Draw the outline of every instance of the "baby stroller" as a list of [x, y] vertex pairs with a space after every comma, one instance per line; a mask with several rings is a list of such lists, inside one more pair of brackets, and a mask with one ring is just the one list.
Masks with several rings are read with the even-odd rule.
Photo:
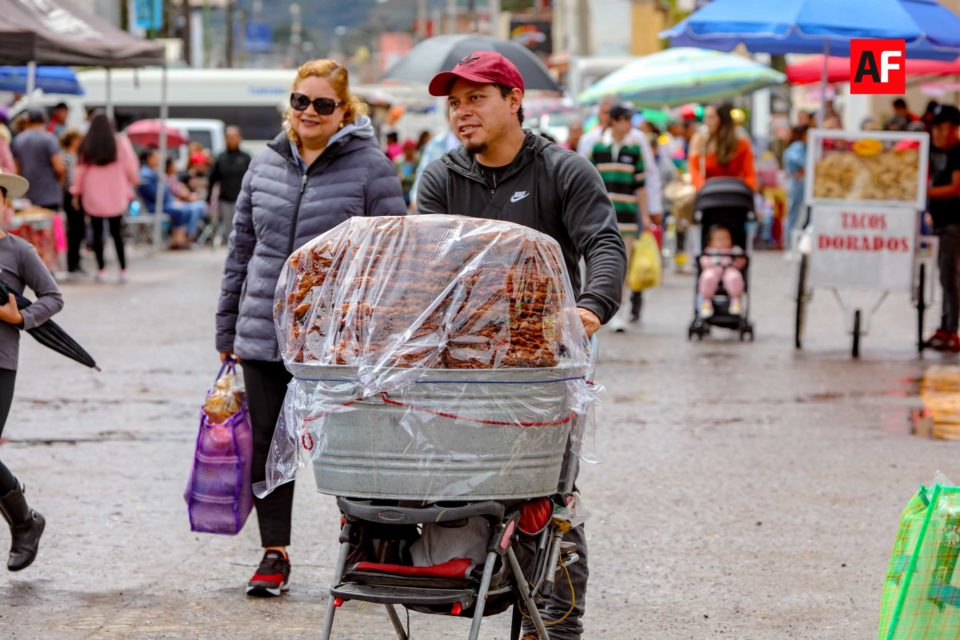
[[[711, 327], [725, 328], [739, 333], [740, 340], [754, 339], [754, 328], [749, 319], [749, 272], [752, 249], [752, 233], [747, 223], [755, 219], [753, 191], [741, 179], [724, 177], [709, 179], [697, 195], [695, 206], [695, 218], [701, 226], [701, 253], [696, 260], [696, 278], [694, 282], [694, 317], [688, 329], [688, 340], [696, 336], [698, 340], [710, 334]], [[744, 292], [740, 314], [730, 313], [730, 299], [722, 284], [713, 299], [714, 314], [708, 318], [702, 317], [700, 312], [702, 300], [699, 291], [699, 280], [703, 270], [700, 259], [708, 242], [709, 232], [713, 226], [725, 227], [730, 233], [734, 246], [743, 248], [746, 263], [742, 270], [744, 282]]]
[[[577, 523], [572, 519], [575, 504], [574, 483], [578, 461], [574, 444], [582, 433], [585, 416], [578, 415], [539, 450], [528, 452], [516, 467], [464, 489], [462, 496], [437, 502], [378, 497], [394, 492], [397, 486], [372, 485], [359, 489], [331, 490], [348, 463], [342, 446], [332, 458], [314, 467], [319, 489], [324, 493], [352, 494], [336, 496], [341, 515], [340, 549], [321, 639], [330, 640], [337, 609], [350, 600], [383, 605], [399, 640], [411, 637], [398, 612], [398, 605], [415, 612], [472, 618], [468, 640], [477, 640], [483, 618], [512, 609], [511, 640], [520, 638], [523, 618], [528, 615], [542, 640], [549, 640], [549, 632], [536, 607], [552, 595], [557, 580], [569, 579], [567, 568], [579, 559], [572, 542], [564, 542], [564, 533]], [[427, 567], [416, 561], [415, 547], [431, 526], [432, 533], [450, 527], [454, 546], [464, 537], [482, 540], [478, 557], [454, 559]], [[424, 459], [415, 470], [420, 478], [451, 473], [443, 461]], [[590, 370], [580, 376], [591, 381], [598, 347], [593, 338]], [[479, 433], [472, 446], [479, 451], [488, 446]], [[550, 457], [563, 464], [553, 464], [551, 473], [544, 461]], [[379, 464], [389, 467], [398, 461], [384, 457]], [[529, 386], [510, 383], [520, 393]], [[544, 489], [530, 490], [531, 480]], [[462, 381], [465, 371], [451, 373]], [[411, 496], [419, 494], [421, 489], [406, 490]], [[432, 437], [442, 437], [442, 430], [437, 430]], [[529, 494], [518, 499], [517, 492]], [[509, 498], [498, 498], [498, 491]]]

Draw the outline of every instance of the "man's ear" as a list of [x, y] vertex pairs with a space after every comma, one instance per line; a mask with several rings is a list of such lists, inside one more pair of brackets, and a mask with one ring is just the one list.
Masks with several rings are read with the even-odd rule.
[[510, 93], [507, 97], [510, 103], [511, 113], [516, 114], [522, 106], [523, 92], [518, 88], [513, 88]]

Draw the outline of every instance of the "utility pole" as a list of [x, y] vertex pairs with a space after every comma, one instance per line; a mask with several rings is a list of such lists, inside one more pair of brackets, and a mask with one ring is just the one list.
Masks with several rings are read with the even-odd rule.
[[498, 38], [502, 37], [501, 30], [501, 0], [488, 0], [488, 7], [490, 26], [490, 35]]
[[447, 0], [447, 6], [446, 10], [447, 16], [446, 34], [452, 34], [456, 33], [456, 17], [457, 13], [456, 4], [456, 0]]
[[191, 12], [189, 0], [180, 0], [180, 16], [178, 22], [182, 29], [181, 34], [183, 45], [184, 60], [188, 65], [192, 65], [193, 56], [192, 35]]
[[469, 32], [477, 32], [477, 22], [478, 24], [476, 13], [476, 0], [467, 0], [467, 13], [469, 24]]
[[233, 0], [226, 0], [225, 5], [226, 38], [225, 47], [225, 66], [231, 69], [234, 65], [234, 9]]
[[417, 31], [416, 35], [418, 40], [426, 39], [427, 35], [427, 0], [417, 0]]
[[302, 29], [301, 8], [299, 4], [295, 3], [290, 5], [289, 11], [291, 15], [290, 46], [291, 64], [296, 67], [300, 65], [302, 38]]
[[593, 51], [592, 35], [589, 4], [587, 0], [576, 0], [576, 21], [578, 33], [578, 48], [577, 53], [582, 56], [588, 56], [592, 55]]

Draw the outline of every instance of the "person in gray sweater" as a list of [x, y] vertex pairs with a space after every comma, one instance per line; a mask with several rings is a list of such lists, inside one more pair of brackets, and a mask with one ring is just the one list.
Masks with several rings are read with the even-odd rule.
[[[26, 286], [36, 295], [36, 301], [28, 308], [18, 309], [14, 294], [10, 293], [0, 308], [0, 432], [1, 436], [12, 404], [18, 361], [20, 331], [33, 328], [45, 322], [63, 307], [63, 299], [52, 276], [40, 259], [34, 247], [21, 238], [0, 231], [0, 280], [12, 291], [22, 294]], [[25, 499], [23, 485], [0, 460], [0, 512], [10, 528], [12, 541], [7, 566], [10, 571], [20, 571], [34, 562], [45, 523], [43, 516], [29, 507]], [[13, 174], [0, 174], [0, 192], [4, 207], [9, 198], [20, 197], [28, 190], [28, 181]]]
[[[244, 177], [237, 202], [218, 306], [216, 344], [222, 360], [234, 356], [242, 361], [254, 441], [252, 480], [255, 484], [264, 480], [267, 457], [290, 377], [282, 362], [273, 318], [274, 292], [285, 261], [296, 249], [353, 216], [404, 215], [407, 210], [395, 168], [379, 148], [364, 104], [350, 94], [347, 70], [332, 60], [315, 60], [301, 66], [294, 81], [285, 131], [276, 137], [252, 162]], [[264, 498], [254, 498], [264, 555], [259, 567], [247, 585], [247, 595], [262, 597], [279, 596], [287, 587], [291, 567], [286, 549], [290, 542], [293, 482], [280, 486]]]

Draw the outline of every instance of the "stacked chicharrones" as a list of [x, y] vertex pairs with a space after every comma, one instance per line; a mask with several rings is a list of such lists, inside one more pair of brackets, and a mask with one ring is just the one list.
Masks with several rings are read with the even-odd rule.
[[299, 250], [291, 257], [276, 313], [285, 357], [293, 362], [361, 366], [436, 368], [504, 368], [556, 366], [564, 355], [564, 340], [583, 340], [573, 314], [573, 336], [564, 336], [572, 301], [558, 246], [538, 232], [511, 223], [445, 216], [354, 219]]

